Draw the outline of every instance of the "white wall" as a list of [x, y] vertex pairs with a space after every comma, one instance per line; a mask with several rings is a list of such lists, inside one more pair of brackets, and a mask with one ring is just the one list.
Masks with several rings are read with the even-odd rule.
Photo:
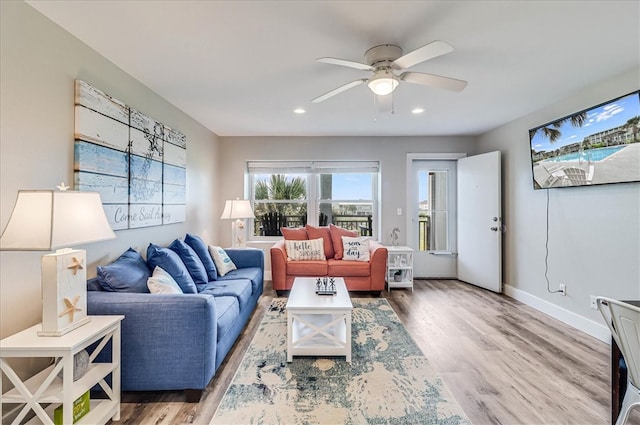
[[[244, 172], [248, 160], [368, 160], [381, 161], [381, 218], [382, 228], [380, 238], [384, 243], [390, 243], [390, 232], [395, 227], [401, 229], [399, 243], [406, 243], [406, 219], [404, 215], [406, 204], [406, 158], [408, 153], [435, 153], [452, 152], [473, 153], [477, 149], [475, 137], [456, 137], [220, 137], [221, 145], [220, 155], [225, 159], [221, 167], [224, 184], [220, 193], [223, 199], [233, 199], [244, 196]], [[221, 241], [230, 245], [231, 237], [230, 223], [221, 222], [218, 229]], [[269, 254], [268, 249], [272, 243], [263, 244], [249, 243], [249, 246], [259, 247], [265, 250], [266, 268], [270, 272]], [[403, 216], [396, 215], [396, 208], [402, 208]]]
[[537, 126], [638, 89], [640, 70], [636, 68], [592, 87], [574, 96], [486, 133], [480, 137], [479, 147], [481, 151], [501, 150], [503, 155], [503, 193], [504, 217], [507, 228], [504, 241], [504, 279], [507, 293], [602, 339], [609, 340], [608, 331], [603, 327], [599, 313], [589, 307], [591, 295], [604, 295], [619, 299], [640, 299], [640, 183], [634, 183], [548, 190], [550, 209], [549, 218], [549, 277], [553, 291], [561, 283], [567, 284], [567, 295], [548, 294], [544, 274], [546, 206], [547, 190], [533, 190], [532, 183], [528, 130]]
[[[95, 276], [95, 266], [113, 260], [130, 246], [144, 253], [149, 242], [165, 244], [187, 232], [193, 232], [212, 242], [217, 236], [216, 218], [210, 214], [218, 209], [217, 177], [218, 145], [217, 136], [208, 130], [23, 2], [1, 1], [0, 38], [0, 184], [1, 190], [0, 229], [6, 226], [19, 189], [54, 189], [59, 182], [73, 183], [74, 109], [74, 79], [82, 79], [129, 105], [184, 133], [187, 138], [187, 217], [186, 223], [132, 230], [117, 231], [115, 240], [78, 247], [88, 250], [88, 276]], [[44, 252], [1, 252], [0, 257], [0, 337], [5, 337], [39, 322], [41, 318], [40, 283], [40, 259]]]

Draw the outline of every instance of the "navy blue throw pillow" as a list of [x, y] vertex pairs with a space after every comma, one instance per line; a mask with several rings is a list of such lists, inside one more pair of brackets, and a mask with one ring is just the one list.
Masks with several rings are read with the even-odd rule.
[[194, 282], [197, 284], [203, 284], [208, 283], [208, 279], [207, 272], [201, 260], [193, 249], [183, 241], [176, 239], [169, 246], [170, 249], [177, 253], [185, 265]]
[[178, 255], [172, 250], [168, 248], [164, 248], [150, 243], [147, 249], [147, 263], [152, 271], [157, 265], [170, 274], [180, 287], [184, 293], [197, 293], [197, 289], [195, 284], [184, 263]]
[[113, 262], [107, 265], [97, 267], [97, 275], [100, 285], [105, 291], [114, 292], [148, 293], [147, 280], [151, 275], [150, 270], [141, 255], [131, 248], [130, 248], [117, 259]]
[[210, 254], [207, 246], [201, 238], [187, 233], [185, 237], [185, 243], [193, 249], [200, 259], [206, 270], [209, 281], [213, 281], [217, 279], [218, 273], [214, 262]]

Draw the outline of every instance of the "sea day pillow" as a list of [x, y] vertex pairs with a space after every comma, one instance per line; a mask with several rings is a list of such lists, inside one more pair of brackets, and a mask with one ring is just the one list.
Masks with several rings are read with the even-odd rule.
[[360, 261], [366, 262], [370, 260], [369, 249], [369, 239], [365, 238], [353, 237], [342, 236], [343, 246], [343, 260]]
[[152, 276], [148, 278], [147, 282], [148, 290], [153, 294], [182, 294], [183, 292], [179, 286], [169, 273], [168, 273], [160, 267], [156, 265]]
[[238, 268], [236, 266], [225, 251], [221, 247], [215, 246], [209, 246], [208, 248], [216, 266], [218, 272], [220, 276], [225, 276], [229, 272]]
[[312, 260], [326, 260], [324, 249], [324, 238], [317, 238], [319, 239], [303, 240], [285, 240], [285, 247], [289, 261]]

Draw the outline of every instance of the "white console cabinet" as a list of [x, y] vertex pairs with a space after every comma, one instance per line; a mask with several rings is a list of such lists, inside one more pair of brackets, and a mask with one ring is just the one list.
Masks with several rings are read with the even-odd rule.
[[413, 292], [413, 249], [406, 246], [386, 246], [388, 253], [386, 278], [388, 291], [391, 291], [392, 288], [410, 288]]
[[[105, 424], [111, 419], [118, 421], [120, 416], [120, 323], [125, 316], [90, 316], [90, 322], [62, 336], [38, 336], [38, 331], [42, 329], [40, 324], [0, 340], [0, 368], [2, 372], [15, 387], [3, 393], [0, 378], [0, 418], [4, 412], [2, 406], [7, 403], [23, 405], [13, 423], [21, 423], [31, 410], [36, 414], [29, 423], [53, 424], [53, 410], [59, 406], [63, 405], [63, 424], [72, 424], [73, 402], [97, 384], [101, 386], [108, 398], [104, 399], [91, 399], [90, 411], [75, 424]], [[58, 360], [37, 374], [23, 381], [9, 364], [7, 360], [13, 358], [41, 358], [47, 357]], [[97, 341], [98, 345], [90, 356], [90, 363], [85, 374], [77, 380], [73, 382], [74, 355]], [[111, 363], [93, 363], [94, 359], [111, 340], [112, 359]], [[104, 380], [111, 374], [111, 386]], [[62, 380], [58, 375], [62, 370]]]

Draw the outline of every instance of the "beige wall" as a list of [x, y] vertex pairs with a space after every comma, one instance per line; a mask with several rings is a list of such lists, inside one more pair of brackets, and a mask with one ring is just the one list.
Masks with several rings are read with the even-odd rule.
[[[368, 160], [379, 161], [381, 165], [381, 214], [380, 221], [382, 225], [380, 239], [385, 243], [390, 243], [389, 233], [395, 226], [401, 230], [399, 243], [406, 243], [406, 225], [405, 208], [407, 204], [406, 196], [406, 161], [408, 153], [444, 153], [459, 152], [473, 154], [477, 148], [475, 137], [457, 136], [455, 137], [268, 137], [221, 137], [221, 155], [224, 159], [221, 169], [224, 183], [220, 189], [221, 196], [226, 199], [233, 199], [244, 196], [244, 181], [247, 160]], [[220, 221], [218, 230], [222, 241], [229, 245], [231, 231], [228, 223]], [[248, 245], [264, 249], [267, 262], [267, 274], [270, 270], [268, 249], [272, 244], [249, 243]], [[396, 214], [396, 208], [402, 208], [403, 213], [402, 217]]]
[[[130, 246], [144, 253], [149, 242], [164, 244], [189, 232], [200, 234], [211, 244], [217, 237], [216, 218], [210, 212], [219, 210], [217, 182], [218, 141], [215, 135], [87, 46], [22, 2], [1, 1], [0, 40], [1, 65], [0, 74], [0, 185], [1, 189], [0, 228], [6, 226], [19, 189], [53, 189], [62, 181], [69, 183], [73, 181], [74, 79], [82, 79], [129, 105], [184, 133], [187, 138], [187, 219], [185, 223], [134, 230], [117, 231], [115, 240], [80, 246], [88, 252], [88, 276], [95, 276], [95, 265], [105, 263], [115, 258]], [[4, 337], [41, 321], [40, 281], [40, 258], [43, 252], [1, 252], [0, 257], [0, 337]]]
[[484, 151], [501, 150], [503, 160], [503, 201], [504, 217], [507, 228], [504, 238], [504, 278], [507, 293], [574, 326], [609, 340], [608, 331], [603, 325], [599, 313], [589, 307], [591, 295], [603, 295], [621, 299], [640, 299], [640, 183], [630, 183], [577, 188], [552, 189], [548, 191], [550, 205], [549, 222], [549, 277], [553, 291], [561, 282], [567, 286], [567, 295], [548, 294], [544, 273], [547, 190], [533, 190], [532, 185], [528, 129], [598, 104], [638, 89], [640, 70], [636, 68], [607, 80], [569, 98], [493, 130], [481, 136], [479, 146]]

